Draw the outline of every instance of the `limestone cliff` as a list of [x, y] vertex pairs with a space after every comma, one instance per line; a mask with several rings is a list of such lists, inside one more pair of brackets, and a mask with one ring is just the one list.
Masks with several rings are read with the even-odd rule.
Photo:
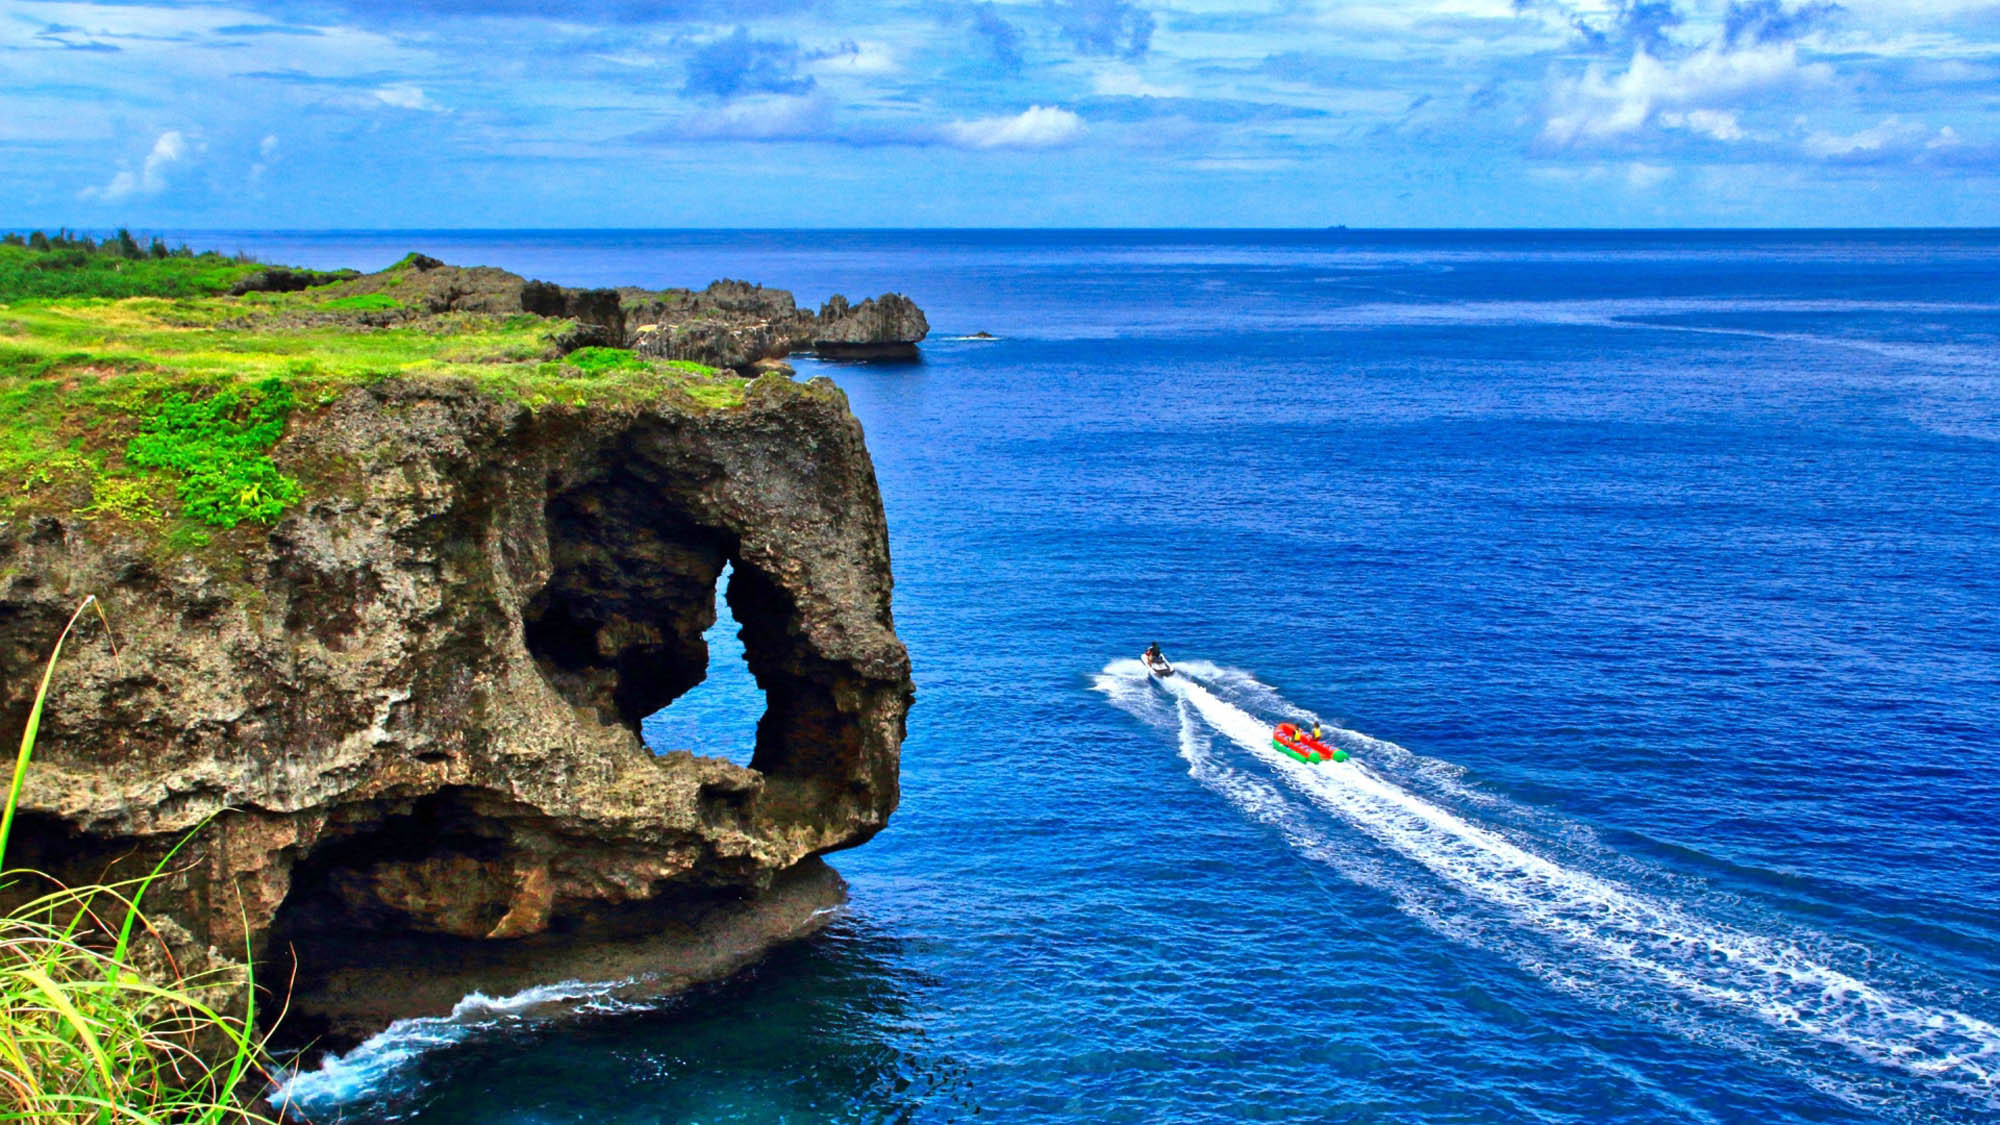
[[[341, 969], [393, 955], [414, 974], [515, 949], [557, 949], [593, 936], [641, 933], [748, 900], [880, 830], [897, 803], [898, 750], [912, 693], [907, 656], [893, 629], [885, 518], [860, 428], [833, 384], [768, 377], [747, 384], [740, 405], [712, 409], [685, 402], [528, 405], [459, 379], [397, 378], [347, 388], [293, 419], [271, 457], [319, 486], [268, 529], [242, 528], [201, 551], [170, 552], [107, 523], [62, 516], [0, 519], [0, 715], [0, 742], [12, 746], [48, 644], [83, 594], [101, 596], [120, 647], [77, 642], [61, 668], [11, 859], [75, 878], [140, 871], [185, 837], [172, 874], [147, 897], [219, 951], [253, 948], [269, 967], [298, 953], [303, 1011]], [[638, 740], [638, 722], [703, 680], [716, 582], [729, 566], [727, 597], [767, 703], [750, 768], [681, 751], [656, 758]], [[344, 1030], [437, 1002], [388, 996]], [[561, 310], [587, 324], [588, 305]]]

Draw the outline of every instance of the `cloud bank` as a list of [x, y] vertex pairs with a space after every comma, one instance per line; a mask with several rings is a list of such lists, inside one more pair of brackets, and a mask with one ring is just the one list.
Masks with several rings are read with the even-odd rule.
[[[1576, 221], [1659, 223], [2000, 223], [2000, 0], [1321, 0], [1240, 5], [1122, 0], [659, 0], [117, 0], [47, 0], [0, 21], [0, 194], [19, 222], [170, 219], [189, 225], [513, 225], [551, 214], [602, 225], [889, 224], [944, 222], [1533, 225]], [[912, 200], [911, 183], [950, 182], [952, 191]], [[1020, 159], [1071, 147], [1079, 157]]]

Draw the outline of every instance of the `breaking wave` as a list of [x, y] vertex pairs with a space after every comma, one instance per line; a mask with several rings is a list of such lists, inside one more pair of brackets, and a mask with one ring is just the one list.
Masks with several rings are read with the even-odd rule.
[[536, 987], [498, 998], [475, 992], [461, 999], [447, 1016], [400, 1019], [344, 1054], [328, 1057], [315, 1068], [291, 1071], [272, 1098], [307, 1113], [334, 1110], [363, 1099], [375, 1099], [407, 1082], [410, 1069], [432, 1051], [527, 1024], [552, 1011], [567, 1014], [618, 1011], [634, 1006], [616, 996], [631, 980], [591, 983], [572, 980]]

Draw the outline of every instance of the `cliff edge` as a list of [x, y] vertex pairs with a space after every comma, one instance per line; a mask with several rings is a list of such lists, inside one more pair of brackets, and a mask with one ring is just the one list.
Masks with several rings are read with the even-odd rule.
[[[305, 1033], [349, 1039], [396, 1015], [441, 1014], [459, 994], [573, 975], [579, 955], [609, 974], [661, 962], [636, 944], [617, 957], [602, 951], [672, 931], [705, 948], [691, 977], [727, 970], [743, 951], [809, 929], [839, 888], [816, 856], [868, 840], [896, 808], [898, 752], [913, 691], [907, 655], [893, 629], [886, 521], [861, 429], [831, 382], [713, 377], [669, 367], [620, 370], [620, 393], [583, 394], [599, 375], [528, 356], [539, 384], [423, 363], [336, 380], [297, 367], [298, 400], [267, 456], [298, 496], [272, 518], [200, 535], [171, 535], [173, 491], [132, 467], [153, 422], [106, 416], [93, 478], [43, 485], [0, 516], [0, 739], [16, 739], [48, 644], [85, 593], [102, 598], [119, 648], [79, 641], [65, 653], [9, 859], [71, 879], [140, 874], [186, 840], [146, 900], [222, 955], [252, 950], [267, 985], [297, 971], [294, 1013]], [[683, 750], [657, 757], [639, 741], [639, 721], [703, 681], [718, 578], [728, 567], [726, 595], [766, 704], [749, 767]], [[78, 395], [111, 385], [105, 402], [150, 402], [140, 383], [83, 355], [15, 374]], [[446, 310], [443, 322], [398, 326], [447, 339], [486, 314], [508, 340], [526, 330], [515, 316]], [[152, 506], [92, 503], [110, 481], [130, 483]], [[569, 308], [551, 338], [586, 324]], [[198, 405], [229, 392], [194, 382]]]

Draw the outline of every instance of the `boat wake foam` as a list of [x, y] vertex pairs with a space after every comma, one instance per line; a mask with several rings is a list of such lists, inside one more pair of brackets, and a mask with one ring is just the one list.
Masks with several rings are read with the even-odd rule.
[[[1633, 868], [1637, 861], [1610, 855], [1601, 863], [1552, 858], [1595, 840], [1467, 785], [1460, 772], [1383, 741], [1333, 726], [1333, 740], [1357, 756], [1345, 763], [1303, 764], [1270, 747], [1273, 723], [1315, 718], [1245, 672], [1188, 660], [1155, 691], [1137, 661], [1116, 661], [1094, 683], [1113, 703], [1173, 736], [1192, 777], [1251, 817], [1276, 829], [1294, 849], [1392, 897], [1402, 910], [1449, 937], [1501, 953], [1551, 984], [1615, 1009], [1632, 1011], [1697, 1042], [1741, 1050], [1786, 1069], [1827, 1094], [1908, 1120], [1940, 1121], [2000, 1110], [2000, 1026], [1954, 1007], [1911, 998], [1932, 988], [1881, 986], [1837, 965], [1827, 935], [1767, 933], [1710, 916], [1666, 878], [1652, 879], [1665, 890], [1597, 872], [1593, 867]], [[1211, 736], [1220, 736], [1241, 753], [1223, 754]]]

